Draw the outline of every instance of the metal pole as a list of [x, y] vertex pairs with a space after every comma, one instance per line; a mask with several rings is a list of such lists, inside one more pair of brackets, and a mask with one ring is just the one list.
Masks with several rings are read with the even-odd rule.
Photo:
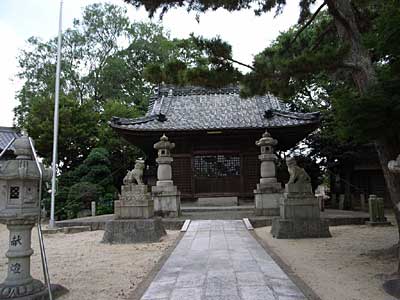
[[44, 280], [47, 287], [48, 291], [49, 300], [53, 300], [51, 288], [50, 276], [49, 275], [47, 258], [45, 248], [42, 231], [41, 224], [41, 213], [42, 213], [41, 209], [42, 195], [43, 173], [41, 165], [40, 165], [32, 139], [29, 136], [29, 141], [33, 156], [40, 175], [39, 187], [38, 204], [39, 208], [38, 223], [37, 225], [40, 250]]
[[49, 227], [54, 229], [55, 225], [54, 217], [55, 207], [55, 202], [56, 182], [58, 155], [57, 156], [58, 136], [59, 112], [59, 96], [60, 80], [61, 58], [61, 51], [62, 29], [62, 12], [63, 0], [60, 0], [59, 23], [58, 41], [57, 56], [56, 82], [55, 87], [55, 95], [54, 118], [53, 141], [52, 173], [51, 203], [50, 218]]
[[16, 139], [15, 137], [13, 138], [12, 139], [2, 151], [0, 154], [0, 160], [1, 158], [6, 152], [15, 140]]

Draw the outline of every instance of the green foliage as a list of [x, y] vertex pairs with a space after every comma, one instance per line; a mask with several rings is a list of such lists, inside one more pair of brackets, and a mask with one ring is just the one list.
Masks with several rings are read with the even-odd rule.
[[189, 39], [179, 40], [173, 40], [170, 45], [174, 48], [173, 55], [163, 61], [156, 63], [149, 64], [145, 69], [144, 74], [145, 78], [151, 82], [157, 84], [164, 83], [178, 85], [197, 85], [209, 87], [220, 87], [238, 81], [241, 76], [240, 72], [233, 66], [231, 61], [225, 59], [224, 57], [230, 57], [232, 53], [231, 46], [224, 42], [219, 38], [208, 40], [198, 37], [191, 36]]
[[89, 182], [82, 181], [73, 185], [69, 189], [68, 198], [66, 203], [67, 217], [69, 218], [73, 218], [83, 209], [89, 209], [92, 201], [97, 201], [101, 196], [104, 192], [103, 188], [100, 185]]
[[110, 213], [110, 206], [112, 210], [112, 201], [115, 199], [117, 191], [114, 184], [111, 169], [111, 163], [109, 159], [109, 154], [107, 150], [103, 148], [93, 148], [82, 164], [74, 169], [63, 174], [60, 178], [58, 187], [56, 207], [60, 217], [66, 217], [71, 218], [76, 217], [77, 213], [83, 209], [90, 209], [92, 200], [96, 202], [100, 212], [106, 213]]
[[[220, 0], [216, 1], [204, 0], [193, 0], [189, 1], [177, 0], [123, 0], [127, 3], [131, 4], [136, 7], [144, 6], [151, 17], [159, 10], [161, 18], [168, 10], [177, 7], [181, 7], [185, 6], [188, 11], [203, 12], [210, 10], [215, 10], [222, 8], [231, 11], [235, 11], [245, 9], [254, 9], [254, 11], [257, 15], [274, 10], [276, 15], [282, 12], [283, 8], [286, 4], [286, 0], [267, 0], [263, 1], [245, 0]], [[302, 21], [310, 15], [310, 5], [315, 4], [317, 0], [300, 0], [299, 3], [301, 10], [300, 21]]]
[[[61, 95], [59, 107], [59, 131], [58, 146], [60, 150], [59, 157], [61, 162], [60, 167], [63, 171], [74, 167], [81, 163], [84, 157], [87, 156], [90, 150], [96, 143], [96, 136], [98, 133], [98, 115], [93, 108], [93, 102], [90, 101], [80, 104], [72, 98], [68, 96]], [[26, 126], [25, 128], [34, 139], [36, 144], [36, 148], [40, 155], [45, 159], [45, 163], [50, 164], [52, 157], [52, 153], [54, 102], [53, 98], [43, 97], [35, 97], [31, 103], [29, 113], [26, 117]]]
[[385, 137], [392, 139], [399, 135], [398, 127], [400, 128], [400, 80], [393, 80], [391, 81], [381, 81], [376, 85], [365, 95], [361, 96], [351, 90], [344, 90], [338, 91], [335, 95], [335, 106], [337, 110], [337, 116], [340, 130], [339, 133], [342, 138], [355, 138], [360, 142], [365, 143]]
[[111, 193], [106, 193], [96, 204], [96, 215], [111, 214], [115, 213], [114, 212], [114, 206], [113, 206], [115, 198], [115, 195]]

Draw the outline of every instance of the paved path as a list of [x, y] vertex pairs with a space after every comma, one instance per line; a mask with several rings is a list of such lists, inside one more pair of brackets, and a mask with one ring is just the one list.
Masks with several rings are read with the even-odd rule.
[[141, 299], [146, 300], [289, 300], [306, 299], [302, 293], [265, 251], [248, 231], [241, 220], [203, 220], [201, 221], [192, 221], [189, 228]]

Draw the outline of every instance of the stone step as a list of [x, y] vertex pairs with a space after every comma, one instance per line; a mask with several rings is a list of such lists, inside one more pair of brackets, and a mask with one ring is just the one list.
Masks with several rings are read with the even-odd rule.
[[54, 228], [42, 228], [42, 233], [45, 234], [54, 234], [59, 233], [63, 231], [63, 228], [60, 228], [56, 227]]
[[63, 230], [64, 234], [70, 234], [83, 232], [87, 231], [91, 231], [91, 227], [89, 226], [73, 226], [69, 227], [64, 227]]
[[216, 206], [181, 206], [181, 211], [184, 212], [206, 212], [217, 211], [221, 212], [226, 211], [253, 211], [254, 209], [254, 205], [245, 205], [241, 206], [220, 206], [222, 207]]

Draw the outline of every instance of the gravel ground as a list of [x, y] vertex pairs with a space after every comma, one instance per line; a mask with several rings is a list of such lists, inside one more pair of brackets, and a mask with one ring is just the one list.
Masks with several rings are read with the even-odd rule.
[[301, 239], [297, 240], [291, 239], [273, 239], [270, 233], [270, 227], [255, 228], [256, 233], [298, 276], [305, 281], [322, 300], [385, 300], [394, 299], [386, 294], [381, 287], [385, 277], [396, 271], [397, 260], [392, 257], [376, 255], [376, 250], [391, 248], [398, 240], [397, 226], [383, 227], [371, 227], [366, 225], [354, 226], [344, 226], [330, 227], [333, 238], [319, 239]]
[[[149, 272], [157, 262], [168, 247], [172, 246], [179, 234], [179, 231], [168, 231], [168, 235], [163, 238], [161, 242], [145, 244], [113, 245], [100, 243], [104, 231], [94, 231], [71, 234], [58, 233], [44, 236], [49, 265], [49, 270], [52, 283], [58, 283], [68, 288], [70, 292], [58, 299], [65, 300], [98, 300], [125, 299], [134, 290], [137, 285]], [[4, 280], [7, 270], [7, 262], [5, 254], [8, 248], [8, 231], [4, 225], [0, 225], [0, 279]], [[32, 232], [32, 247], [35, 252], [32, 256], [31, 272], [33, 277], [43, 280], [36, 227]]]

